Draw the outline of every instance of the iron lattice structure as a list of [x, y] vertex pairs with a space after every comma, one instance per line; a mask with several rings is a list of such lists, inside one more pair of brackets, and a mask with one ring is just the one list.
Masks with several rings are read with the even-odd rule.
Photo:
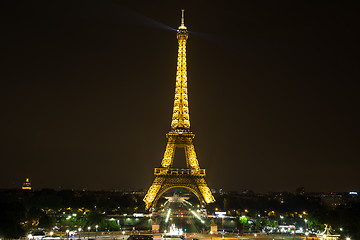
[[[195, 135], [190, 129], [190, 123], [188, 102], [187, 83], [186, 52], [186, 44], [188, 37], [188, 31], [184, 24], [184, 11], [182, 10], [181, 24], [177, 30], [178, 48], [177, 69], [175, 95], [171, 126], [171, 130], [166, 135], [168, 141], [162, 162], [160, 168], [155, 168], [154, 175], [154, 180], [147, 193], [144, 199], [147, 209], [155, 207], [158, 200], [165, 191], [178, 187], [185, 188], [193, 192], [202, 204], [216, 202], [205, 180], [205, 169], [200, 169], [193, 142]], [[173, 168], [173, 161], [176, 148], [184, 148], [185, 152], [187, 168], [183, 169]]]

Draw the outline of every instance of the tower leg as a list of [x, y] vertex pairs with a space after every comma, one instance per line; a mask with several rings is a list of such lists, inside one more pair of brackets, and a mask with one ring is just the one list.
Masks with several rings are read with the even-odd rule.
[[163, 159], [161, 165], [165, 168], [170, 167], [172, 166], [175, 152], [175, 148], [176, 148], [175, 144], [171, 142], [168, 142], [166, 148]]
[[151, 186], [148, 191], [143, 200], [145, 203], [145, 209], [149, 209], [157, 196], [160, 189], [165, 179], [166, 178], [160, 177], [155, 177], [155, 178]]

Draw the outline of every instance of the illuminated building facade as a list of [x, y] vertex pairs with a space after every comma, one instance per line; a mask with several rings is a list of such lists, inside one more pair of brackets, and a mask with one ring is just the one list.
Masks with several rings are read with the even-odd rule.
[[[186, 44], [188, 37], [188, 31], [184, 24], [184, 10], [182, 10], [181, 24], [177, 30], [178, 48], [177, 69], [175, 95], [171, 126], [171, 130], [166, 135], [168, 141], [160, 169], [156, 167], [154, 173], [155, 177], [153, 182], [144, 198], [147, 209], [156, 207], [156, 203], [163, 193], [170, 189], [178, 187], [185, 188], [193, 192], [202, 204], [216, 202], [205, 180], [205, 169], [200, 169], [193, 142], [195, 135], [190, 129], [189, 109], [188, 105], [187, 82], [186, 53]], [[183, 169], [173, 168], [173, 161], [176, 148], [184, 148], [185, 152], [187, 168]]]
[[31, 184], [29, 178], [26, 178], [25, 182], [23, 183], [22, 188], [24, 190], [31, 190], [32, 189]]

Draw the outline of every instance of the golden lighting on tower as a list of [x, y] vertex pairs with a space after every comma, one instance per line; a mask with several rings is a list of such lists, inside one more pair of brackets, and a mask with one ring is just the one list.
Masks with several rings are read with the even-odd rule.
[[[184, 10], [182, 10], [181, 24], [177, 30], [178, 50], [175, 94], [173, 111], [170, 132], [166, 134], [168, 141], [160, 169], [156, 167], [154, 173], [155, 177], [153, 182], [144, 198], [146, 208], [155, 207], [157, 201], [163, 193], [170, 189], [177, 187], [185, 188], [194, 193], [202, 204], [216, 202], [205, 180], [205, 169], [200, 169], [193, 143], [195, 134], [190, 131], [190, 124], [188, 100], [187, 81], [186, 46], [188, 36], [188, 32], [184, 22]], [[183, 169], [177, 169], [172, 167], [176, 148], [184, 148], [185, 152], [187, 168]]]

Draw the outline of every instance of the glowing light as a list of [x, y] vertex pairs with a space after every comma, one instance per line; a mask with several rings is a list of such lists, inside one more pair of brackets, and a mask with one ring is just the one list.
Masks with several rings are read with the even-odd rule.
[[31, 184], [29, 178], [26, 178], [25, 182], [22, 187], [23, 190], [31, 190], [32, 188], [31, 189]]
[[215, 215], [221, 216], [226, 215], [226, 212], [221, 212], [217, 211], [216, 210]]
[[167, 223], [169, 219], [171, 211], [170, 207], [169, 209], [166, 216], [165, 222]]
[[170, 226], [170, 230], [168, 234], [169, 235], [183, 235], [183, 230], [179, 228], [176, 227], [175, 224], [173, 224]]
[[197, 219], [201, 221], [201, 223], [205, 223], [205, 221], [201, 219], [201, 217], [196, 213], [192, 210], [191, 211], [191, 212]]

